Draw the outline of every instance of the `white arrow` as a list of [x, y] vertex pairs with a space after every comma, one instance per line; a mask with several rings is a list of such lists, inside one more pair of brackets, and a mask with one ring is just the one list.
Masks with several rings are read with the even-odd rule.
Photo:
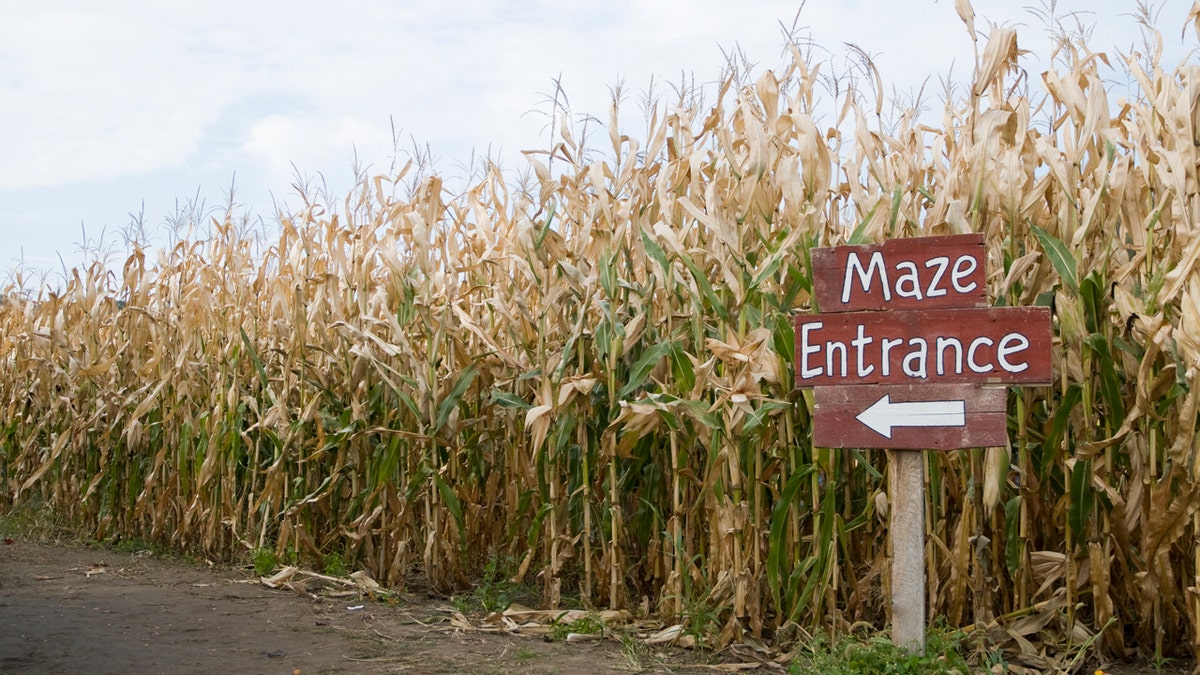
[[890, 394], [886, 394], [861, 413], [855, 417], [866, 426], [886, 438], [892, 438], [892, 427], [960, 427], [966, 425], [965, 400], [951, 400], [891, 403]]

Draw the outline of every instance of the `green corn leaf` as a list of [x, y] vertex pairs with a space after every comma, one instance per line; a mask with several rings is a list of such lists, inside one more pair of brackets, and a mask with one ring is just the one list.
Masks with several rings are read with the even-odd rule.
[[811, 271], [809, 267], [807, 249], [805, 249], [805, 262], [803, 266], [789, 263], [787, 269], [785, 283], [776, 308], [784, 311], [792, 309], [796, 304], [796, 299], [801, 291], [805, 291], [811, 295], [812, 289]]
[[542, 377], [542, 372], [540, 368], [523, 373], [518, 376], [516, 381], [519, 382], [525, 381], [533, 379], [537, 379]]
[[1071, 472], [1070, 481], [1070, 499], [1068, 511], [1068, 521], [1071, 531], [1074, 545], [1081, 546], [1086, 544], [1087, 536], [1086, 526], [1090, 520], [1095, 498], [1090, 483], [1092, 476], [1092, 462], [1088, 460], [1077, 460]]
[[881, 202], [877, 202], [863, 219], [861, 223], [855, 227], [847, 241], [847, 245], [858, 245], [866, 242], [866, 230]]
[[662, 248], [644, 228], [641, 232], [641, 238], [645, 251], [653, 260], [659, 264], [665, 274], [669, 272], [670, 266], [665, 252]]
[[490, 393], [490, 402], [505, 408], [527, 410], [533, 407], [522, 398], [512, 393], [493, 388]]
[[545, 238], [551, 227], [556, 209], [556, 202], [551, 202], [548, 208], [546, 217], [542, 227], [540, 228], [535, 241], [535, 248], [540, 248], [543, 243]]
[[1039, 478], [1044, 479], [1053, 465], [1058, 454], [1062, 438], [1066, 431], [1074, 407], [1079, 404], [1082, 397], [1081, 387], [1077, 384], [1071, 384], [1055, 409], [1050, 429], [1043, 444], [1041, 460], [1038, 469]]
[[429, 469], [422, 465], [412, 476], [408, 482], [405, 489], [405, 499], [409, 501], [415, 500], [418, 493], [424, 489], [426, 485], [426, 481], [430, 474]]
[[891, 236], [895, 236], [895, 230], [902, 201], [903, 195], [901, 187], [897, 186], [893, 192], [891, 206], [889, 216], [889, 232]]
[[833, 556], [833, 534], [835, 527], [835, 504], [837, 500], [831, 496], [822, 503], [821, 521], [819, 529], [819, 535], [813, 543], [815, 554], [809, 569], [811, 570], [803, 589], [793, 609], [791, 620], [798, 618], [798, 613], [808, 606], [811, 600], [821, 597], [824, 588], [828, 582], [827, 575]]
[[856, 460], [861, 468], [867, 472], [870, 476], [876, 480], [882, 480], [883, 476], [862, 454], [860, 450], [856, 449], [850, 449], [851, 454]]
[[742, 433], [750, 433], [760, 426], [775, 412], [790, 406], [791, 404], [784, 401], [766, 400], [761, 402], [753, 412], [746, 416], [742, 429]]
[[466, 528], [464, 522], [462, 504], [458, 497], [446, 482], [438, 474], [434, 474], [435, 484], [442, 498], [456, 523], [460, 539], [460, 543], [465, 551], [466, 548]]
[[1083, 303], [1085, 323], [1088, 332], [1097, 332], [1104, 321], [1104, 282], [1097, 271], [1093, 272], [1084, 278], [1080, 285], [1079, 294]]
[[545, 516], [549, 514], [554, 505], [549, 503], [544, 503], [537, 511], [533, 519], [529, 530], [526, 537], [528, 547], [533, 548], [536, 544], [538, 536], [541, 530], [541, 526]]
[[477, 365], [472, 364], [462, 371], [446, 398], [441, 401], [438, 408], [436, 421], [434, 427], [435, 433], [440, 432], [446, 423], [451, 413], [458, 404], [478, 373]]
[[415, 416], [420, 417], [421, 415], [419, 408], [410, 396], [405, 392], [398, 390], [394, 390], [395, 394], [409, 411]]
[[1020, 536], [1020, 496], [1015, 496], [1007, 502], [1005, 507], [1006, 529], [1006, 548], [1005, 552], [1006, 562], [1009, 572], [1015, 576], [1020, 568], [1023, 558], [1022, 551], [1024, 543]]
[[263, 364], [246, 331], [241, 327], [239, 327], [240, 334], [244, 345], [252, 360], [260, 379], [263, 389], [267, 394], [270, 399], [274, 402], [274, 397], [270, 390], [268, 377]]
[[727, 323], [730, 319], [728, 308], [721, 301], [713, 289], [706, 275], [685, 252], [679, 257], [691, 273], [702, 294], [707, 301], [711, 310]]
[[643, 385], [660, 360], [671, 352], [674, 343], [666, 342], [656, 344], [645, 351], [629, 372], [624, 386], [618, 391], [617, 398], [624, 399], [631, 393]]
[[[789, 583], [784, 599], [793, 598], [789, 615], [789, 621], [798, 621], [807, 608], [820, 582], [821, 571], [813, 569], [818, 566], [819, 560], [817, 556], [809, 556], [795, 566], [789, 578]], [[799, 589], [803, 581], [803, 590]]]
[[606, 252], [600, 255], [598, 270], [598, 279], [603, 290], [608, 298], [613, 298], [617, 296], [618, 282], [618, 273], [616, 267], [616, 257], [614, 253]]
[[1114, 430], [1121, 426], [1125, 419], [1126, 412], [1121, 394], [1121, 388], [1116, 372], [1112, 350], [1105, 336], [1100, 333], [1092, 333], [1084, 341], [1091, 349], [1100, 371], [1100, 387], [1101, 395], [1111, 416], [1110, 423], [1111, 429]]
[[1049, 258], [1053, 266], [1066, 286], [1073, 292], [1078, 292], [1077, 262], [1066, 245], [1045, 230], [1035, 225], [1031, 225], [1031, 229], [1039, 241], [1045, 253]]
[[773, 349], [782, 359], [787, 364], [793, 364], [795, 353], [795, 331], [792, 316], [787, 313], [776, 314], [773, 335]]
[[670, 351], [673, 376], [680, 392], [690, 392], [695, 384], [695, 374], [693, 364], [679, 341], [672, 341]]
[[693, 419], [698, 421], [710, 430], [718, 430], [722, 428], [722, 423], [720, 413], [710, 411], [710, 403], [705, 400], [681, 400], [680, 405], [685, 412]]

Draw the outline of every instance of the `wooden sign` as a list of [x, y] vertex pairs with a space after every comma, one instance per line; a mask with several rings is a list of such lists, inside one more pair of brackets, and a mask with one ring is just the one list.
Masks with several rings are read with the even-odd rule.
[[983, 234], [968, 234], [891, 240], [881, 244], [819, 248], [812, 249], [810, 254], [816, 303], [821, 313], [887, 309], [941, 308], [987, 306], [984, 256], [985, 243]]
[[997, 446], [1007, 443], [1005, 384], [1049, 384], [1052, 380], [1050, 311], [1044, 307], [987, 308], [984, 236], [972, 234], [895, 240], [873, 245], [811, 249], [814, 298], [820, 313], [795, 318], [796, 386], [814, 389], [813, 444], [822, 447], [888, 448], [891, 546], [892, 640], [912, 652], [925, 651], [924, 494], [923, 454], [909, 450]]
[[831, 385], [893, 383], [900, 384], [968, 382], [999, 384], [1050, 384], [1053, 375], [1050, 361], [1052, 334], [1048, 307], [1020, 307], [890, 311], [803, 315], [795, 318], [795, 384], [802, 388]]
[[942, 450], [1005, 445], [1007, 438], [1006, 387], [986, 387], [970, 384], [933, 384], [929, 385], [832, 386], [816, 388], [814, 392], [813, 444], [820, 447], [884, 448], [900, 449], [917, 447]]

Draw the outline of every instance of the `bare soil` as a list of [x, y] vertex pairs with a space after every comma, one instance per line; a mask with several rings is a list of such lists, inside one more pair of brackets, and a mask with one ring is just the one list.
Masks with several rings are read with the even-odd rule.
[[614, 639], [575, 643], [530, 636], [464, 630], [450, 621], [455, 609], [444, 599], [409, 592], [384, 602], [354, 595], [268, 589], [251, 570], [203, 564], [183, 559], [76, 544], [51, 544], [0, 539], [0, 673], [277, 673], [297, 675], [328, 673], [562, 673], [712, 672], [698, 653], [675, 649], [659, 651], [640, 645], [635, 648]]
[[[0, 675], [31, 673], [262, 673], [296, 675], [327, 673], [502, 673], [563, 674], [736, 672], [754, 667], [754, 654], [709, 652], [647, 645], [635, 639], [568, 642], [541, 635], [473, 630], [462, 625], [484, 626], [482, 614], [462, 617], [447, 599], [414, 590], [382, 600], [334, 588], [268, 589], [250, 569], [207, 564], [182, 558], [72, 543], [50, 543], [12, 539], [0, 534]], [[1192, 663], [1105, 665], [1109, 675], [1191, 672]], [[757, 672], [785, 672], [785, 668], [762, 657]]]

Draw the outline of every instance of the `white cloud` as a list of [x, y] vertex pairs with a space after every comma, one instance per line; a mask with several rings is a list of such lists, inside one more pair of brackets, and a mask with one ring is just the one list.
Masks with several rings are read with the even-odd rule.
[[294, 167], [304, 171], [316, 171], [347, 167], [350, 162], [351, 147], [355, 149], [364, 157], [381, 157], [391, 151], [390, 130], [351, 116], [302, 115], [270, 115], [261, 119], [250, 128], [248, 137], [241, 149], [247, 157], [264, 166], [271, 174], [270, 184], [283, 185], [294, 175]]
[[9, 189], [29, 188], [145, 172], [178, 162], [195, 150], [199, 133], [233, 93], [204, 75], [199, 65], [179, 56], [189, 41], [182, 26], [130, 11], [103, 9], [56, 10], [33, 4], [16, 10], [0, 29], [0, 63], [5, 71], [18, 73], [16, 86], [10, 85], [0, 101], [0, 153], [10, 160], [0, 166], [0, 185]]

